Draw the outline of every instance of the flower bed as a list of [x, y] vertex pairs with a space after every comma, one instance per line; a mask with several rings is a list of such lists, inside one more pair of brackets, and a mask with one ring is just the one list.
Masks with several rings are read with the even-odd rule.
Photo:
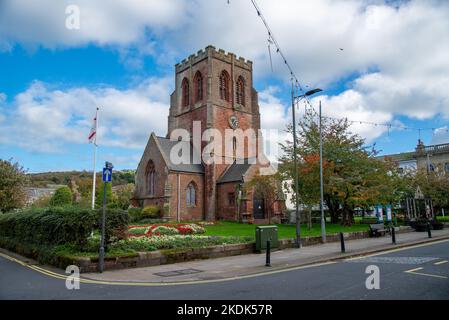
[[134, 237], [162, 236], [165, 235], [194, 235], [203, 234], [207, 231], [204, 228], [196, 224], [164, 224], [160, 225], [154, 224], [139, 226], [130, 226], [128, 229], [128, 233], [131, 238]]
[[212, 236], [190, 235], [183, 235], [177, 234], [177, 235], [141, 236], [136, 236], [130, 237], [126, 240], [121, 240], [111, 245], [111, 248], [119, 249], [127, 251], [136, 251], [140, 252], [167, 249], [199, 248], [227, 244], [240, 244], [253, 242], [252, 237], [224, 237]]

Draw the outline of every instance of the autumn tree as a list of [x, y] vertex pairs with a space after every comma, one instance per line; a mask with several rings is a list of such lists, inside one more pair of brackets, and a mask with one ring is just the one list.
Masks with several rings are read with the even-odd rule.
[[[374, 149], [366, 147], [364, 139], [350, 131], [350, 123], [345, 119], [338, 119], [322, 118], [323, 146], [323, 163], [324, 197], [325, 203], [328, 208], [332, 223], [337, 223], [340, 218], [343, 225], [351, 225], [354, 221], [354, 209], [358, 207], [368, 207], [378, 203], [389, 203], [398, 199], [400, 192], [399, 179], [392, 163], [381, 161], [375, 157], [377, 153]], [[309, 109], [298, 124], [299, 128], [297, 138], [298, 172], [299, 178], [299, 201], [307, 206], [319, 204], [320, 191], [319, 168], [319, 129], [317, 115], [313, 110]], [[287, 140], [281, 147], [284, 155], [280, 158], [280, 170], [285, 179], [293, 180], [294, 176], [293, 155], [293, 143]], [[286, 130], [292, 132], [291, 125]]]
[[25, 190], [25, 186], [28, 181], [25, 171], [22, 166], [18, 163], [11, 160], [4, 160], [0, 159], [0, 212], [7, 212], [14, 209], [23, 207], [26, 203], [27, 197]]
[[281, 176], [277, 173], [272, 174], [268, 175], [262, 175], [258, 172], [251, 180], [246, 182], [243, 186], [243, 190], [245, 193], [251, 190], [255, 196], [264, 200], [270, 222], [271, 224], [271, 219], [273, 216], [273, 206], [276, 201], [283, 198], [282, 194], [281, 185]]
[[419, 186], [423, 194], [428, 197], [431, 197], [434, 208], [438, 210], [438, 209], [445, 208], [449, 207], [449, 173], [443, 170], [431, 171], [429, 172], [425, 169], [419, 169], [413, 174], [408, 177], [408, 180], [411, 188], [410, 193], [413, 193], [416, 189]]

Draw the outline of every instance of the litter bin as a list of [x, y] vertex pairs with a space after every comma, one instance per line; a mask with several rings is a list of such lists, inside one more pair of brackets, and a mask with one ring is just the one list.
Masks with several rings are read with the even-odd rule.
[[279, 247], [278, 238], [278, 227], [276, 226], [257, 226], [256, 229], [256, 251], [258, 251], [265, 250], [267, 246], [267, 241], [270, 240], [270, 248], [277, 248]]

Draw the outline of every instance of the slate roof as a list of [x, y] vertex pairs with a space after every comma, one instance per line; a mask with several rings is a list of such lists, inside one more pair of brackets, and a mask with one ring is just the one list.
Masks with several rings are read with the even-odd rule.
[[248, 163], [248, 159], [245, 159], [243, 164], [241, 164], [233, 163], [224, 173], [217, 182], [218, 183], [239, 182], [243, 182], [242, 176], [248, 171], [253, 164]]
[[[185, 172], [194, 173], [204, 173], [204, 167], [202, 163], [197, 164], [193, 164], [193, 154], [194, 150], [193, 146], [190, 142], [186, 141], [171, 141], [170, 139], [162, 137], [156, 137], [157, 141], [161, 147], [161, 151], [164, 155], [165, 159], [167, 159], [169, 169], [173, 171]], [[190, 151], [190, 160], [188, 164], [175, 164], [171, 162], [170, 158], [170, 154], [171, 150], [174, 146], [178, 144], [178, 143], [185, 144], [189, 145]]]

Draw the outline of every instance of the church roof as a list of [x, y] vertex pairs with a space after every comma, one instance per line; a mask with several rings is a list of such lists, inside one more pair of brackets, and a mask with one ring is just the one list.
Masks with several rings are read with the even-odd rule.
[[[160, 147], [160, 151], [162, 152], [164, 157], [168, 163], [169, 170], [176, 171], [194, 173], [204, 173], [204, 167], [201, 163], [197, 164], [193, 164], [193, 155], [194, 149], [190, 142], [186, 141], [173, 141], [167, 138], [155, 136], [156, 139]], [[179, 144], [187, 144], [190, 150], [190, 164], [185, 164], [183, 163], [179, 164], [173, 164], [170, 158], [170, 153], [173, 147]]]
[[243, 182], [243, 177], [242, 177], [250, 168], [253, 164], [249, 163], [248, 159], [244, 159], [244, 163], [242, 164], [238, 164], [234, 162], [224, 173], [217, 182], [218, 183], [239, 182]]

